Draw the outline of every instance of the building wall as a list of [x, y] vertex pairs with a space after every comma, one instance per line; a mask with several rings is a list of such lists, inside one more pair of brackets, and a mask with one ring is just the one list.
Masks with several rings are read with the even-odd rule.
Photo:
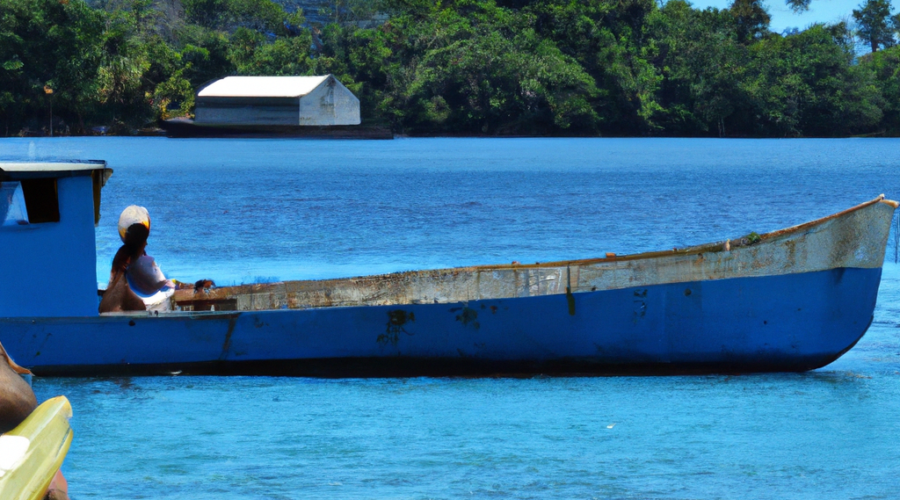
[[335, 83], [334, 100], [334, 114], [335, 124], [344, 125], [358, 125], [361, 123], [360, 112], [360, 103], [358, 98], [337, 80], [332, 78]]
[[333, 77], [329, 77], [318, 87], [314, 91], [300, 99], [299, 108], [299, 124], [315, 126], [348, 125], [360, 125], [360, 118], [359, 101], [349, 90]]
[[334, 99], [333, 84], [329, 85], [334, 79], [328, 79], [307, 95], [300, 98], [298, 112], [298, 124], [308, 126], [323, 126], [334, 125]]
[[195, 116], [195, 122], [199, 124], [222, 125], [297, 125], [297, 118], [298, 98], [275, 99], [271, 98], [220, 98], [198, 97], [196, 101]]
[[4, 284], [0, 289], [0, 317], [98, 316], [99, 300], [97, 294], [96, 251], [94, 223], [93, 188], [90, 175], [59, 178], [57, 183], [60, 221], [19, 226], [0, 226], [0, 281]]

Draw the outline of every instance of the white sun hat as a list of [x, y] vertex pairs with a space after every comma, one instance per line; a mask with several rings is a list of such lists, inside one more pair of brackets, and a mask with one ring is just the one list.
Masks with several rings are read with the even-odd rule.
[[151, 223], [149, 213], [145, 207], [134, 205], [132, 205], [125, 208], [120, 216], [118, 223], [118, 233], [123, 242], [124, 242], [127, 229], [134, 224], [141, 224], [145, 226], [149, 232]]

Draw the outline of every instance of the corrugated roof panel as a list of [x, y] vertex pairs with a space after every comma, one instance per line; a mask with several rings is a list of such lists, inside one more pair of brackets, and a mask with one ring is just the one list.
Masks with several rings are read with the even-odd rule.
[[214, 82], [204, 88], [198, 93], [198, 97], [300, 97], [308, 94], [326, 80], [329, 75], [323, 76], [231, 76]]

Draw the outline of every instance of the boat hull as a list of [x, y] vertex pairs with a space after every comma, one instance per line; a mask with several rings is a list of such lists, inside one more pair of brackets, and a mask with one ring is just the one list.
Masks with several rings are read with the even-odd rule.
[[187, 374], [261, 374], [329, 377], [455, 375], [747, 373], [765, 371], [803, 371], [821, 367], [837, 359], [860, 339], [871, 322], [882, 269], [850, 267], [803, 273], [663, 284], [563, 294], [431, 304], [339, 307], [298, 310], [187, 312], [156, 316], [145, 313], [73, 318], [0, 318], [0, 340], [17, 362], [44, 376]]

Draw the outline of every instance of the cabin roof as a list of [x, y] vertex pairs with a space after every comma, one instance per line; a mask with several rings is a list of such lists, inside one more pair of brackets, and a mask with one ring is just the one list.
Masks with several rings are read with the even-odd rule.
[[107, 163], [102, 160], [47, 160], [25, 161], [8, 161], [0, 160], [0, 181], [16, 181], [25, 179], [46, 178], [58, 178], [80, 176], [90, 176], [94, 178], [97, 190], [103, 187], [114, 171], [107, 167]]
[[89, 171], [105, 169], [107, 165], [105, 161], [99, 160], [54, 160], [52, 161], [0, 161], [0, 171], [7, 172], [36, 172], [70, 172]]
[[197, 95], [199, 97], [300, 97], [307, 95], [324, 82], [330, 75], [322, 76], [231, 76], [215, 81], [200, 89]]

